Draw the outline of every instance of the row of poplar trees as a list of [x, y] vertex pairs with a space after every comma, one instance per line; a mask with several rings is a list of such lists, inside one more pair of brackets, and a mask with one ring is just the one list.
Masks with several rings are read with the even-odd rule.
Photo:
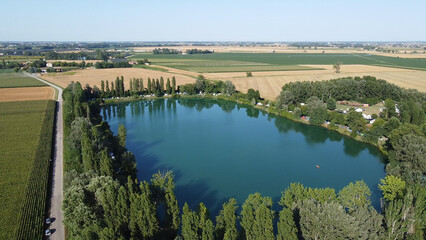
[[143, 78], [134, 78], [130, 79], [129, 88], [128, 90], [125, 89], [124, 84], [124, 77], [122, 76], [116, 78], [115, 82], [111, 82], [102, 80], [101, 83], [101, 97], [105, 98], [114, 97], [124, 97], [138, 95], [149, 95], [162, 96], [165, 94], [176, 94], [176, 78], [173, 76], [171, 80], [167, 78], [166, 84], [163, 77], [160, 77], [160, 79], [154, 79], [148, 78], [146, 88], [145, 88]]

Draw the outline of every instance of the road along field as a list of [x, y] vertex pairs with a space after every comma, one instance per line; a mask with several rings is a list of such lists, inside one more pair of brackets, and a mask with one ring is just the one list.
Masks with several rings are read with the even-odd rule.
[[63, 73], [57, 73], [53, 75], [47, 74], [42, 75], [42, 78], [46, 80], [64, 88], [68, 86], [71, 81], [79, 81], [83, 87], [88, 84], [92, 87], [95, 85], [100, 88], [102, 80], [108, 80], [111, 84], [111, 82], [115, 81], [116, 77], [120, 77], [123, 76], [125, 80], [125, 88], [128, 89], [129, 87], [129, 83], [131, 78], [143, 78], [145, 88], [147, 85], [147, 81], [148, 77], [156, 79], [162, 77], [163, 77], [166, 82], [169, 77], [171, 81], [171, 79], [174, 75], [178, 84], [194, 83], [194, 77], [176, 73], [165, 72], [139, 68], [114, 68], [112, 69], [90, 69], [78, 70], [72, 75], [67, 75]]
[[16, 73], [11, 70], [0, 70], [0, 88], [7, 88], [26, 87], [30, 87], [45, 86], [47, 85], [43, 83], [25, 75], [21, 73]]
[[51, 149], [52, 134], [55, 105], [54, 101], [24, 101], [20, 102], [8, 102], [0, 103], [0, 203], [0, 239], [41, 239], [43, 235], [43, 227], [45, 210], [49, 164]]
[[0, 88], [0, 102], [26, 101], [33, 100], [46, 100], [53, 99], [55, 94], [55, 92], [53, 88], [49, 87], [26, 87], [24, 88]]

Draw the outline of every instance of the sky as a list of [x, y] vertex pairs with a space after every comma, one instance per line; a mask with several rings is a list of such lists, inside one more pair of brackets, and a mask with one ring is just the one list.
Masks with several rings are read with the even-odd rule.
[[1, 0], [0, 29], [0, 41], [263, 41], [274, 42], [297, 41], [426, 41], [426, 0], [339, 0], [301, 0], [297, 1], [277, 0], [217, 0], [213, 1], [197, 0], [118, 0], [83, 0], [63, 1], [5, 0]]

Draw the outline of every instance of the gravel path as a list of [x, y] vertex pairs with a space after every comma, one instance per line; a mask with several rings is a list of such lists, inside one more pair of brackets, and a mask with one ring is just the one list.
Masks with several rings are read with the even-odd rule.
[[63, 203], [63, 131], [62, 96], [62, 89], [59, 87], [42, 79], [41, 79], [36, 76], [26, 73], [26, 75], [30, 76], [36, 79], [53, 87], [58, 90], [58, 96], [56, 112], [55, 132], [54, 154], [53, 161], [52, 184], [50, 206], [50, 217], [53, 221], [50, 226], [52, 234], [50, 239], [57, 240], [65, 240], [65, 234], [63, 220], [62, 201]]

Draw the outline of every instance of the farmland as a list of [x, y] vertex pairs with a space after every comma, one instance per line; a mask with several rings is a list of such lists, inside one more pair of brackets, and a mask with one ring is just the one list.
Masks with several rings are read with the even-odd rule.
[[[139, 65], [132, 68], [122, 69], [95, 69], [75, 70], [72, 74], [62, 73], [51, 73], [43, 75], [45, 79], [65, 88], [72, 81], [80, 81], [84, 87], [87, 84], [100, 86], [101, 80], [114, 81], [117, 76], [124, 76], [126, 88], [131, 78], [143, 78], [146, 84], [147, 78], [158, 78], [162, 76], [166, 79], [175, 76], [179, 85], [193, 82], [195, 77], [200, 74], [211, 80], [232, 81], [239, 91], [245, 92], [251, 88], [259, 90], [262, 97], [273, 100], [279, 93], [283, 85], [289, 82], [300, 81], [318, 81], [346, 77], [364, 76], [371, 75], [402, 87], [416, 89], [420, 91], [426, 91], [425, 83], [426, 75], [426, 58], [419, 59], [411, 58], [400, 58], [356, 53], [330, 53], [326, 54], [314, 53], [225, 53], [182, 55], [178, 54], [170, 55], [156, 55], [149, 53], [137, 53], [130, 58], [135, 59], [149, 59], [153, 64], [149, 66]], [[337, 62], [342, 62], [341, 72], [337, 75], [331, 66]], [[248, 78], [245, 72], [252, 72], [253, 77]]]
[[0, 102], [24, 101], [35, 100], [46, 100], [53, 99], [55, 92], [53, 88], [49, 87], [26, 87], [24, 88], [0, 88]]
[[30, 77], [24, 75], [24, 74], [20, 73], [16, 73], [11, 70], [0, 70], [0, 88], [5, 88], [26, 87], [31, 87], [46, 86], [45, 84]]
[[222, 53], [206, 54], [184, 55], [158, 55], [143, 53], [145, 54], [136, 54], [131, 58], [136, 59], [142, 59], [146, 58], [152, 61], [156, 65], [172, 67], [185, 70], [203, 72], [220, 72], [227, 71], [223, 66], [229, 66], [229, 71], [238, 71], [237, 68], [243, 66], [258, 66], [260, 70], [250, 70], [253, 71], [262, 71], [262, 67], [267, 66], [275, 66], [278, 71], [280, 66], [307, 65], [325, 64], [329, 65], [340, 61], [343, 65], [352, 64], [373, 65], [422, 70], [426, 70], [426, 58], [399, 58], [359, 53], [349, 54], [335, 53], [325, 54], [303, 53]]
[[17, 237], [15, 235], [18, 231], [22, 239], [40, 239], [43, 229], [43, 222], [46, 200], [49, 163], [51, 149], [51, 145], [55, 104], [54, 101], [27, 101], [23, 102], [14, 102], [0, 103], [0, 146], [0, 190], [1, 194], [0, 199], [2, 203], [0, 206], [0, 239], [12, 239]]

